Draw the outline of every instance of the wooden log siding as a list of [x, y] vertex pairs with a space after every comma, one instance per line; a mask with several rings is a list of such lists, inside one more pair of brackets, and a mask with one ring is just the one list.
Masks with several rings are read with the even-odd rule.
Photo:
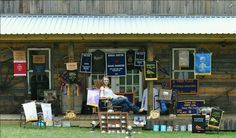
[[236, 13], [236, 0], [0, 0], [0, 13], [5, 14], [38, 14], [36, 15], [45, 14], [68, 14], [72, 15], [76, 14], [85, 15], [212, 15], [216, 16], [235, 15]]

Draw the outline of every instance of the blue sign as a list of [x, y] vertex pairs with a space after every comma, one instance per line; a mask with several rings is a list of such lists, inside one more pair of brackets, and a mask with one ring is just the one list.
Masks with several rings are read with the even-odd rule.
[[176, 113], [179, 114], [187, 115], [198, 114], [198, 108], [204, 105], [205, 104], [205, 100], [184, 100], [182, 101], [178, 101], [176, 107]]
[[175, 80], [171, 80], [171, 86], [172, 90], [180, 94], [196, 94], [198, 91], [198, 80], [196, 79], [179, 80], [178, 80], [179, 79]]
[[111, 76], [125, 76], [127, 71], [126, 64], [126, 58], [125, 53], [107, 53], [106, 56], [106, 75]]
[[145, 60], [145, 52], [135, 52], [134, 66], [144, 66]]
[[195, 75], [211, 75], [211, 53], [196, 53], [195, 56], [195, 60], [194, 71]]
[[81, 56], [80, 68], [80, 72], [85, 73], [91, 73], [92, 71], [92, 54], [90, 53], [82, 53]]
[[36, 73], [41, 73], [45, 72], [45, 64], [33, 64], [33, 72]]

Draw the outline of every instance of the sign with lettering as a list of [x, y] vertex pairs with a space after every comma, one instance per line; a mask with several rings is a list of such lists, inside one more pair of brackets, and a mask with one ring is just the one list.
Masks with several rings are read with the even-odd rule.
[[125, 76], [127, 72], [126, 63], [126, 58], [125, 53], [106, 53], [106, 75], [111, 76]]
[[204, 133], [205, 132], [205, 128], [206, 124], [205, 115], [192, 115], [192, 132], [195, 133]]
[[145, 74], [145, 80], [157, 80], [158, 79], [158, 75], [157, 70], [158, 72], [157, 66], [157, 62], [155, 61], [146, 61], [145, 64], [144, 72]]
[[14, 76], [26, 76], [26, 71], [27, 73], [26, 66], [26, 61], [14, 61]]
[[198, 114], [198, 108], [204, 105], [205, 104], [205, 100], [184, 100], [182, 101], [178, 101], [176, 107], [176, 113], [179, 115], [187, 115]]
[[81, 56], [80, 68], [80, 72], [85, 73], [92, 73], [92, 54], [90, 53], [82, 53]]
[[195, 54], [195, 58], [194, 73], [196, 75], [211, 75], [211, 53], [197, 53]]
[[171, 80], [171, 86], [172, 90], [178, 93], [179, 94], [196, 94], [198, 91], [198, 80], [196, 79], [189, 79], [185, 80]]
[[219, 109], [212, 109], [209, 120], [208, 125], [210, 127], [219, 129], [220, 128], [220, 124], [223, 114], [224, 111], [223, 111]]
[[144, 66], [145, 60], [145, 52], [135, 52], [134, 66]]

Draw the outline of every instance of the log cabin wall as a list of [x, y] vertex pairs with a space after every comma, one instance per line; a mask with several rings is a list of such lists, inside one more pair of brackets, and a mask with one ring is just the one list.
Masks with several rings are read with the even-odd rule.
[[190, 15], [201, 15], [224, 16], [232, 16], [236, 14], [236, 0], [0, 0], [0, 13], [5, 14], [27, 14], [25, 15], [34, 14], [32, 15], [50, 14], [87, 15], [178, 15], [176, 16], [183, 15], [183, 16]]
[[206, 100], [206, 105], [211, 106], [217, 106], [221, 108], [227, 112], [224, 113], [235, 113], [236, 103], [236, 59], [235, 61], [236, 55], [236, 43], [229, 44], [219, 43], [197, 43], [179, 44], [175, 44], [154, 44], [155, 48], [154, 52], [156, 56], [155, 58], [160, 60], [161, 65], [167, 70], [170, 75], [167, 75], [159, 71], [159, 80], [154, 83], [159, 84], [165, 83], [169, 84], [169, 80], [171, 79], [171, 72], [172, 62], [171, 64], [172, 56], [171, 54], [172, 48], [186, 48], [184, 47], [193, 48], [200, 48], [208, 50], [212, 53], [212, 75], [204, 76], [196, 76], [199, 81], [199, 92], [195, 95], [178, 95], [178, 100]]
[[[66, 43], [55, 43], [33, 42], [28, 42], [30, 43], [24, 42], [26, 43], [0, 43], [0, 58], [1, 56], [0, 65], [0, 87], [1, 85], [0, 92], [0, 113], [19, 113], [19, 110], [22, 103], [26, 100], [30, 100], [31, 96], [28, 92], [27, 77], [13, 77], [13, 56], [12, 54], [13, 50], [27, 50], [27, 48], [51, 48], [51, 57], [52, 63], [51, 61], [52, 79], [52, 89], [58, 90], [57, 91], [60, 96], [60, 81], [59, 76], [65, 69], [65, 65], [64, 63], [68, 62], [67, 54], [67, 48], [69, 44], [70, 43], [64, 42]], [[80, 54], [87, 51], [85, 51], [85, 47], [77, 43], [74, 43], [75, 60], [79, 65], [80, 59]], [[85, 84], [86, 84], [86, 78], [87, 78], [85, 74], [80, 74], [79, 72], [79, 77], [82, 82], [80, 83]], [[84, 90], [86, 88], [81, 88], [80, 90]], [[81, 85], [84, 87], [86, 87], [86, 85]], [[80, 92], [83, 94], [83, 91]]]

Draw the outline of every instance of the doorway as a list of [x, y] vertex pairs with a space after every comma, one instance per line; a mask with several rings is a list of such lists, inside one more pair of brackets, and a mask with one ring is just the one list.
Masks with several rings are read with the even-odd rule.
[[51, 88], [51, 55], [50, 48], [28, 48], [27, 51], [27, 74], [28, 90], [28, 94], [32, 95], [31, 96], [31, 100], [43, 100], [44, 96], [44, 90], [52, 89]]

